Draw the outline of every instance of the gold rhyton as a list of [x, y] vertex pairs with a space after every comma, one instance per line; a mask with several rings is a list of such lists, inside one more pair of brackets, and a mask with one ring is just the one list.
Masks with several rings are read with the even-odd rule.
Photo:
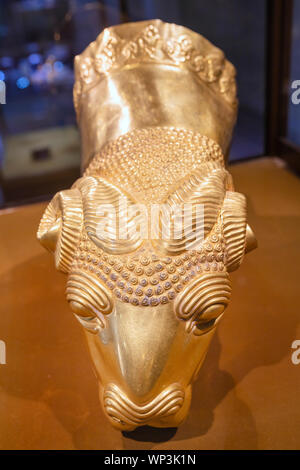
[[235, 69], [225, 58], [223, 52], [199, 35], [183, 27], [154, 20], [120, 25], [105, 29], [75, 61], [74, 101], [82, 139], [83, 176], [69, 189], [56, 194], [45, 211], [38, 230], [38, 240], [54, 254], [56, 267], [67, 275], [66, 296], [72, 311], [85, 330], [88, 344], [99, 382], [99, 396], [108, 419], [120, 430], [131, 430], [142, 425], [161, 427], [177, 427], [187, 415], [191, 399], [191, 384], [196, 379], [216, 327], [230, 301], [231, 291], [229, 272], [239, 268], [245, 253], [256, 247], [256, 240], [247, 222], [245, 197], [234, 190], [232, 179], [225, 165], [237, 111]]

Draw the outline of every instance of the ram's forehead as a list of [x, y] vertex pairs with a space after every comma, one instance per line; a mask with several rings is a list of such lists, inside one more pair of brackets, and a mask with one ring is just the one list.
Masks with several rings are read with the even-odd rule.
[[94, 157], [92, 162], [86, 171], [84, 176], [99, 176], [112, 183], [130, 194], [139, 202], [154, 202], [158, 203], [164, 201], [169, 193], [175, 188], [179, 180], [192, 173], [210, 170], [217, 168], [224, 168], [224, 158], [218, 143], [200, 134], [182, 129], [168, 128], [147, 128], [136, 130], [122, 136], [114, 142], [110, 143]]
[[216, 273], [225, 271], [225, 245], [221, 226], [218, 222], [203, 243], [194, 250], [189, 250], [177, 256], [164, 256], [159, 254], [148, 244], [136, 252], [126, 255], [109, 255], [95, 245], [86, 234], [83, 235], [75, 255], [72, 270], [78, 272], [82, 271], [94, 277], [95, 276], [111, 290], [116, 297], [125, 302], [129, 302], [135, 305], [154, 306], [172, 301], [192, 279], [202, 273]]

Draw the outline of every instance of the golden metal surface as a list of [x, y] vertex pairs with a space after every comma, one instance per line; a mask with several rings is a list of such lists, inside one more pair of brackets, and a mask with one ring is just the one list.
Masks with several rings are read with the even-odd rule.
[[[196, 379], [216, 327], [230, 299], [231, 287], [228, 273], [238, 268], [246, 252], [255, 247], [255, 238], [246, 220], [246, 198], [234, 190], [232, 179], [225, 167], [225, 158], [236, 117], [236, 91], [233, 66], [226, 61], [222, 52], [199, 35], [185, 28], [156, 20], [108, 28], [76, 60], [76, 80], [74, 96], [83, 143], [83, 175], [70, 190], [58, 193], [46, 209], [38, 231], [38, 240], [55, 255], [56, 268], [68, 274], [66, 295], [72, 311], [84, 328], [99, 384], [100, 401], [111, 423], [119, 429], [128, 430], [144, 424], [160, 427], [178, 426], [187, 415], [191, 398], [191, 384]], [[155, 205], [162, 204], [154, 237], [152, 219], [146, 221], [147, 237], [135, 228], [144, 222], [142, 211], [132, 213], [126, 224], [127, 237], [121, 237], [113, 213], [121, 220], [124, 214], [123, 202], [129, 210], [139, 205], [149, 215]], [[170, 230], [168, 238], [162, 237], [164, 231], [174, 226], [174, 219], [166, 216], [186, 204], [192, 207], [192, 215], [186, 230], [179, 236]], [[203, 206], [203, 224], [197, 226], [196, 206]], [[108, 204], [106, 213], [98, 210]], [[205, 237], [199, 242], [200, 231]]]
[[108, 141], [113, 141], [121, 135], [138, 128], [157, 127], [178, 127], [198, 132], [218, 142], [224, 154], [227, 154], [236, 117], [237, 102], [236, 97], [235, 68], [224, 58], [224, 53], [200, 35], [184, 27], [155, 20], [118, 25], [105, 29], [98, 37], [81, 55], [75, 58], [75, 68], [76, 80], [74, 90], [74, 100], [81, 132], [84, 170], [95, 155]]

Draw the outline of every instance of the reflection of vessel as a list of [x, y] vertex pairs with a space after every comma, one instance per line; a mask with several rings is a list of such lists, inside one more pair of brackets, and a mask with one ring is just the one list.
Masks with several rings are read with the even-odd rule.
[[[217, 324], [230, 300], [231, 289], [228, 272], [238, 268], [246, 252], [255, 247], [256, 241], [246, 222], [246, 204], [244, 196], [234, 191], [232, 180], [224, 165], [237, 111], [234, 67], [226, 61], [222, 52], [199, 35], [185, 28], [156, 20], [122, 25], [106, 29], [76, 60], [75, 104], [82, 137], [84, 175], [68, 190], [57, 194], [47, 208], [40, 224], [38, 238], [44, 246], [54, 253], [57, 268], [68, 274], [67, 297], [73, 312], [84, 327], [99, 381], [100, 398], [106, 413], [113, 425], [120, 429], [131, 429], [144, 424], [162, 427], [178, 426], [188, 413], [191, 396], [191, 384], [196, 378]], [[192, 219], [185, 232], [179, 236], [159, 237], [144, 239], [137, 230], [134, 217], [128, 220], [128, 238], [119, 238], [110, 214], [115, 212], [122, 218], [120, 196], [129, 208], [135, 203], [143, 204], [149, 213], [153, 204], [165, 204], [172, 216], [175, 207], [189, 204], [192, 208]], [[197, 235], [196, 205], [204, 206], [203, 240], [198, 244]], [[98, 208], [103, 204], [110, 204], [111, 211], [102, 231], [99, 235], [98, 227], [104, 216]], [[174, 220], [160, 215], [159, 231], [165, 226], [171, 227]], [[197, 241], [191, 249], [187, 249], [187, 241]]]

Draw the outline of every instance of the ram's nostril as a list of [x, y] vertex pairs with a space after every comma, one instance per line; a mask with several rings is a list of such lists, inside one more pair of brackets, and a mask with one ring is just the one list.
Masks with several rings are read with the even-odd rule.
[[141, 404], [131, 400], [117, 385], [110, 383], [104, 388], [102, 400], [104, 409], [108, 416], [118, 427], [123, 428], [132, 429], [136, 427], [150, 423], [156, 419], [164, 419], [169, 418], [177, 414], [182, 407], [185, 401], [185, 389], [178, 383], [174, 383], [165, 388], [153, 398]]

